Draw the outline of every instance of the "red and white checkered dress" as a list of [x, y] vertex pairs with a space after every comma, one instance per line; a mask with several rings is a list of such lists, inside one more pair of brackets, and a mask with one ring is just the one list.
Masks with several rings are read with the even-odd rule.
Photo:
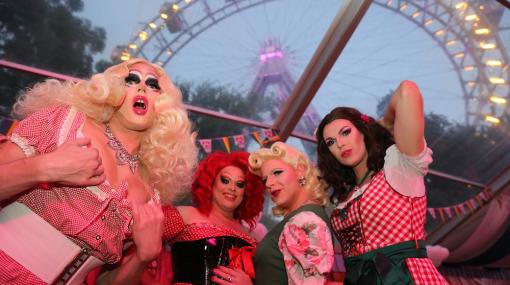
[[[403, 195], [393, 189], [386, 180], [384, 170], [380, 170], [373, 178], [361, 196], [345, 204], [344, 211], [338, 208], [333, 211], [331, 218], [332, 226], [337, 237], [341, 243], [344, 257], [351, 257], [358, 256], [376, 249], [410, 240], [419, 240], [425, 237], [424, 228], [426, 209], [426, 196], [415, 198]], [[411, 274], [414, 284], [448, 284], [434, 266], [430, 258], [407, 258], [406, 262]]]
[[[87, 248], [92, 255], [107, 263], [115, 263], [121, 258], [123, 247], [123, 242], [131, 236], [130, 224], [132, 219], [131, 210], [127, 198], [127, 182], [123, 182], [116, 190], [106, 181], [94, 191], [83, 187], [65, 187], [55, 186], [47, 190], [37, 187], [18, 196], [17, 201], [24, 204], [81, 247]], [[47, 153], [53, 151], [62, 143], [76, 138], [79, 131], [85, 120], [85, 115], [69, 107], [63, 106], [56, 106], [35, 113], [19, 123], [9, 139], [19, 145], [27, 156], [39, 153]], [[45, 284], [42, 280], [23, 267], [4, 252], [0, 250], [0, 284]]]

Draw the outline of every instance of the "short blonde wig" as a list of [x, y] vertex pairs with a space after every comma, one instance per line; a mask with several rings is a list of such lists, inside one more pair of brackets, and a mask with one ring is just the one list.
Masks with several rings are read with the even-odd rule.
[[[318, 169], [309, 160], [306, 155], [289, 145], [282, 142], [276, 142], [269, 148], [262, 148], [249, 155], [249, 163], [250, 171], [258, 176], [262, 176], [261, 169], [265, 161], [277, 159], [282, 161], [288, 164], [296, 170], [297, 170], [300, 165], [305, 171], [306, 184], [303, 186], [309, 193], [309, 199], [323, 206], [327, 205], [327, 195], [326, 190], [327, 186], [323, 181], [319, 179], [320, 174]], [[276, 216], [281, 216], [285, 214], [283, 210], [276, 205], [273, 209], [273, 214]]]
[[109, 121], [118, 107], [122, 104], [125, 93], [125, 79], [129, 73], [129, 68], [136, 63], [144, 63], [150, 65], [156, 70], [160, 87], [162, 91], [155, 104], [157, 114], [153, 125], [146, 132], [142, 138], [139, 151], [142, 173], [147, 183], [159, 191], [163, 202], [169, 203], [177, 196], [189, 190], [192, 180], [192, 175], [197, 162], [197, 148], [195, 142], [195, 136], [192, 132], [192, 124], [183, 105], [181, 92], [174, 85], [162, 67], [151, 63], [143, 59], [135, 58], [110, 67], [102, 73], [93, 75], [90, 79], [77, 82], [61, 82], [54, 79], [50, 79], [36, 85], [22, 94], [13, 108], [13, 115], [18, 118], [23, 118], [37, 111], [47, 107], [64, 104], [73, 106], [82, 112], [90, 119], [102, 124]]

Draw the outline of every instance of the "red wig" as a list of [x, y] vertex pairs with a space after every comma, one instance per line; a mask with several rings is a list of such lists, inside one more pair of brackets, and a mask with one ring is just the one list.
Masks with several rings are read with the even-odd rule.
[[251, 173], [248, 167], [248, 162], [249, 152], [237, 151], [229, 154], [221, 152], [214, 152], [201, 161], [195, 173], [194, 181], [192, 185], [192, 192], [194, 201], [198, 210], [203, 214], [209, 216], [212, 206], [212, 197], [213, 185], [216, 177], [222, 169], [228, 166], [235, 166], [242, 170], [246, 181], [246, 185], [242, 202], [234, 212], [234, 216], [239, 222], [246, 221], [252, 229], [256, 224], [255, 218], [263, 210], [264, 194], [264, 187], [261, 178]]

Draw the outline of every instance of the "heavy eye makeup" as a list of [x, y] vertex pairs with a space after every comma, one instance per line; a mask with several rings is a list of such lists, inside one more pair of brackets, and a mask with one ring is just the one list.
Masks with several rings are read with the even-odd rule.
[[344, 128], [340, 130], [340, 134], [343, 136], [348, 136], [351, 132], [351, 128]]
[[[125, 83], [129, 86], [139, 84], [141, 81], [141, 77], [139, 74], [132, 72], [131, 71], [125, 79]], [[157, 78], [150, 76], [145, 81], [145, 85], [151, 89], [160, 91], [161, 89]]]
[[127, 86], [132, 85], [139, 84], [141, 81], [140, 76], [138, 74], [130, 72], [126, 78], [125, 77], [125, 82]]
[[333, 145], [334, 145], [335, 141], [334, 139], [329, 138], [325, 140], [325, 143], [327, 147], [329, 147]]
[[161, 90], [158, 80], [159, 79], [157, 79], [153, 77], [146, 78], [145, 85], [152, 89], [157, 90]]
[[221, 183], [227, 185], [225, 184], [229, 184], [230, 180], [230, 179], [224, 176], [220, 176], [220, 179]]
[[[231, 179], [222, 175], [221, 174], [220, 179], [221, 183], [225, 185], [228, 185], [230, 183]], [[245, 188], [246, 182], [242, 180], [240, 180], [235, 182], [236, 187], [241, 188]]]

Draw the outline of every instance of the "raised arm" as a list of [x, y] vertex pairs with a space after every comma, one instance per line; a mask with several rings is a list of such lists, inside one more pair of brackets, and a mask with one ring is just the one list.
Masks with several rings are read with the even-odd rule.
[[392, 95], [386, 112], [380, 122], [385, 127], [393, 132], [395, 142], [398, 148], [402, 153], [413, 156], [422, 152], [424, 148], [424, 122], [423, 101], [421, 93], [418, 87], [414, 82], [406, 80], [402, 82]]

